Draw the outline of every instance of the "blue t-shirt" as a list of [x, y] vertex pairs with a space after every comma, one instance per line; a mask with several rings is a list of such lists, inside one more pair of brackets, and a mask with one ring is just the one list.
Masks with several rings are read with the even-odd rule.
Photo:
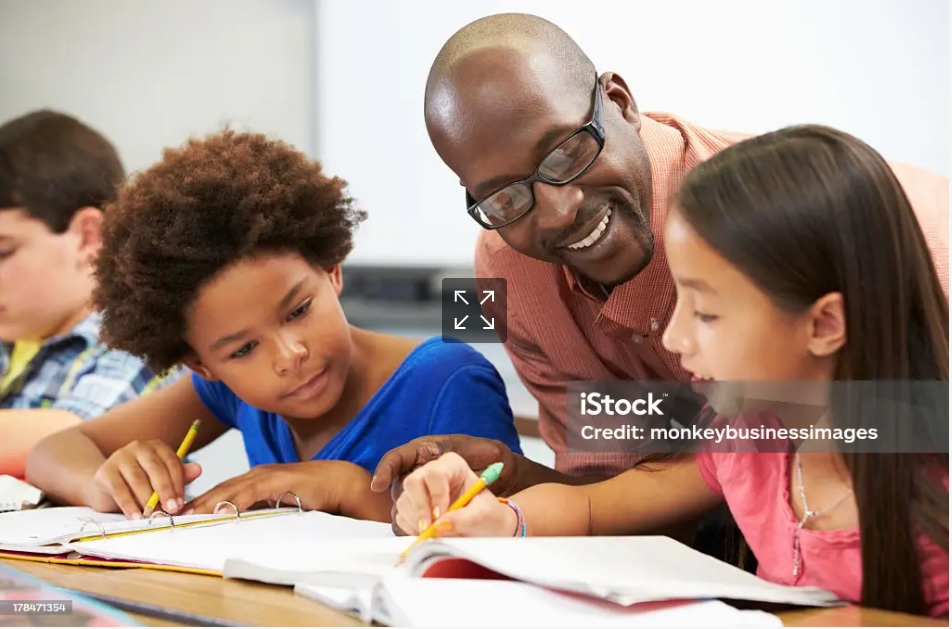
[[[358, 414], [314, 456], [312, 460], [339, 460], [352, 462], [372, 472], [386, 451], [422, 436], [444, 434], [462, 434], [499, 440], [516, 453], [522, 453], [503, 381], [494, 367], [482, 354], [464, 343], [444, 343], [439, 336], [423, 342], [413, 350]], [[191, 381], [203, 404], [224, 424], [241, 431], [250, 465], [300, 462], [290, 428], [279, 415], [254, 408], [241, 400], [222, 382], [210, 382], [193, 372]]]

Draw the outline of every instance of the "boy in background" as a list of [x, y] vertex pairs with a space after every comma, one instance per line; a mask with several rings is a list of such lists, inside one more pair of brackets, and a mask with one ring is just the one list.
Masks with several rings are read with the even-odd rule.
[[26, 457], [37, 442], [50, 434], [95, 416], [159, 386], [163, 380], [132, 355], [107, 349], [99, 340], [100, 315], [92, 309], [93, 264], [101, 245], [102, 207], [113, 198], [126, 173], [113, 145], [99, 133], [70, 116], [46, 110], [29, 113], [0, 126], [0, 473], [23, 478]]

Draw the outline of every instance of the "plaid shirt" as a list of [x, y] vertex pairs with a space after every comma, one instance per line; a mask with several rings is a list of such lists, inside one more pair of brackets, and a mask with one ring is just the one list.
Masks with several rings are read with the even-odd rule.
[[[99, 339], [100, 313], [93, 313], [66, 334], [48, 339], [24, 371], [12, 384], [0, 400], [0, 409], [62, 409], [73, 413], [84, 419], [91, 419], [113, 408], [172, 382], [181, 372], [176, 370], [164, 377], [158, 376], [139, 359], [124, 352], [108, 349]], [[0, 374], [6, 373], [10, 365], [11, 344], [0, 344]]]

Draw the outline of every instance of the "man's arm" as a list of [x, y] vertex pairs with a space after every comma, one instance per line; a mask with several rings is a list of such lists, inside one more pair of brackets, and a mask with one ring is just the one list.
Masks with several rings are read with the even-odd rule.
[[24, 479], [27, 458], [35, 446], [42, 440], [48, 436], [74, 426], [82, 421], [81, 417], [68, 411], [59, 409], [18, 409], [0, 411], [0, 474], [5, 474]]
[[460, 434], [424, 436], [413, 440], [388, 452], [382, 457], [375, 470], [371, 486], [374, 491], [381, 492], [391, 488], [395, 499], [402, 491], [402, 478], [419, 467], [437, 459], [443, 454], [453, 452], [461, 456], [476, 473], [480, 473], [493, 463], [503, 462], [503, 470], [498, 480], [493, 484], [494, 493], [501, 496], [507, 496], [537, 484], [552, 482], [570, 485], [582, 485], [604, 480], [604, 476], [593, 475], [581, 476], [563, 474], [520, 455], [512, 453], [508, 447], [500, 441]]

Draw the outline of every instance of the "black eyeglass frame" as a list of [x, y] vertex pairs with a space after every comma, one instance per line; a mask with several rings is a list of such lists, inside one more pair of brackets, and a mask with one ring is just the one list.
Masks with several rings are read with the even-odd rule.
[[[582, 176], [597, 159], [604, 147], [605, 139], [605, 131], [603, 121], [603, 109], [601, 84], [596, 77], [593, 99], [593, 115], [589, 122], [574, 131], [543, 157], [533, 174], [526, 178], [510, 182], [483, 196], [479, 201], [475, 201], [471, 194], [466, 190], [467, 213], [483, 228], [489, 230], [495, 230], [512, 224], [522, 218], [536, 206], [535, 197], [532, 185], [536, 182], [540, 181], [549, 185], [560, 186], [566, 185]], [[589, 162], [574, 175], [564, 180], [552, 180], [542, 175], [540, 171], [546, 160], [567, 143], [581, 133], [589, 133], [596, 141], [599, 147]], [[528, 188], [531, 199], [526, 209], [517, 216], [501, 224], [488, 224], [479, 218], [478, 206], [507, 187], [523, 184]]]

